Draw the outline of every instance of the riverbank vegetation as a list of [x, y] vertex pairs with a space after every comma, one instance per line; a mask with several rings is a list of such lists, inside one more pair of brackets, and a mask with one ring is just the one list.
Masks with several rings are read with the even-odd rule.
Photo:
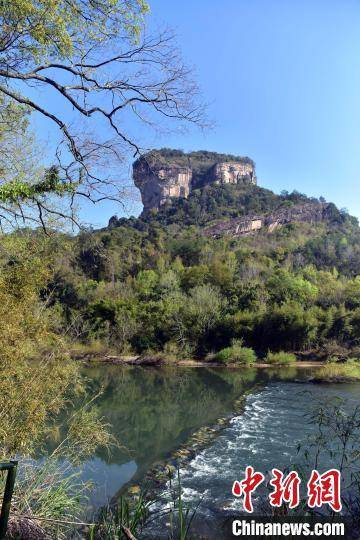
[[360, 381], [360, 359], [349, 359], [345, 362], [331, 362], [327, 363], [318, 370], [316, 374], [316, 378], [324, 379], [330, 381], [328, 382], [339, 380], [356, 380]]
[[265, 362], [272, 365], [281, 365], [279, 366], [293, 364], [296, 362], [296, 356], [292, 353], [287, 353], [283, 351], [280, 351], [276, 353], [273, 353], [269, 351], [266, 356], [265, 358]]
[[[63, 339], [54, 330], [54, 312], [48, 308], [42, 296], [42, 291], [51, 274], [51, 240], [45, 237], [40, 238], [32, 234], [22, 233], [1, 238], [0, 267], [0, 342], [0, 379], [1, 383], [0, 402], [1, 425], [0, 430], [0, 461], [21, 457], [11, 514], [10, 531], [12, 538], [48, 538], [50, 533], [57, 538], [66, 538], [63, 527], [57, 522], [65, 519], [75, 521], [83, 511], [81, 498], [86, 496], [89, 489], [73, 471], [72, 466], [79, 463], [100, 447], [110, 447], [112, 439], [94, 404], [94, 398], [86, 396], [84, 384], [79, 375], [78, 367], [69, 357]], [[57, 434], [57, 443], [52, 453], [38, 464], [30, 459], [55, 430]], [[64, 422], [59, 419], [59, 413], [75, 399], [84, 401], [83, 405]], [[0, 493], [3, 493], [5, 476], [0, 475]]]
[[[170, 357], [203, 359], [232, 347], [232, 342], [242, 340], [243, 347], [252, 348], [261, 362], [268, 353], [290, 352], [302, 357], [325, 359], [334, 354], [341, 360], [358, 356], [360, 333], [360, 272], [359, 229], [356, 219], [333, 207], [333, 219], [324, 222], [288, 224], [270, 233], [264, 230], [249, 236], [214, 238], [204, 236], [200, 220], [213, 218], [209, 209], [220, 204], [224, 197], [241, 202], [244, 214], [248, 211], [246, 201], [254, 207], [265, 195], [260, 187], [212, 186], [210, 201], [207, 193], [197, 207], [202, 219], [192, 218], [189, 226], [180, 217], [180, 209], [185, 203], [178, 201], [158, 215], [112, 221], [111, 227], [98, 231], [85, 231], [70, 240], [69, 249], [60, 251], [54, 279], [49, 284], [53, 307], [58, 313], [59, 332], [71, 328], [67, 335], [70, 349], [79, 346], [91, 353], [92, 348], [107, 349], [110, 354], [135, 355], [160, 352]], [[272, 207], [292, 204], [308, 199], [300, 194], [271, 195]], [[162, 218], [166, 214], [178, 216], [178, 223], [163, 225]], [[199, 194], [191, 194], [186, 205], [198, 204]]]
[[227, 364], [231, 363], [247, 365], [251, 365], [255, 363], [257, 358], [254, 350], [248, 347], [244, 347], [241, 340], [233, 340], [230, 346], [223, 349], [214, 355], [214, 360], [222, 364]]

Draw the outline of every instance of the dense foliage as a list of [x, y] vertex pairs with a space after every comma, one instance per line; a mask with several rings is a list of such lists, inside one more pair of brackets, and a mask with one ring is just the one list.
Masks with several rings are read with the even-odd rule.
[[[66, 349], [66, 343], [56, 330], [58, 315], [56, 311], [48, 308], [44, 285], [51, 279], [53, 263], [51, 254], [56, 251], [57, 239], [51, 240], [45, 236], [24, 232], [20, 235], [1, 237], [0, 252], [0, 376], [1, 383], [0, 402], [0, 412], [2, 419], [0, 433], [0, 459], [6, 459], [17, 454], [27, 455], [32, 453], [51, 431], [58, 414], [69, 400], [79, 394], [85, 395], [81, 384], [77, 365], [71, 362]], [[84, 452], [93, 451], [99, 441], [93, 444], [98, 435], [103, 436], [104, 432], [93, 408], [89, 407], [81, 411], [81, 419], [73, 417], [65, 438], [62, 442], [62, 451], [73, 449], [77, 458]], [[89, 439], [89, 429], [95, 431]]]
[[203, 225], [217, 218], [228, 218], [232, 211], [242, 214], [257, 212], [267, 213], [281, 206], [310, 201], [300, 193], [276, 195], [259, 187], [228, 186], [211, 186], [194, 192], [187, 201], [180, 201], [156, 214], [137, 219], [111, 219], [109, 228], [98, 231], [85, 231], [72, 241], [71, 249], [60, 256], [55, 278], [49, 285], [54, 305], [58, 308], [60, 330], [68, 333], [74, 341], [101, 343], [119, 352], [141, 353], [150, 350], [162, 350], [169, 354], [202, 356], [231, 346], [232, 340], [242, 339], [245, 347], [253, 347], [258, 355], [265, 356], [268, 350], [303, 351], [321, 347], [341, 356], [358, 347], [360, 335], [360, 257], [359, 228], [356, 220], [334, 206], [329, 220], [316, 223], [291, 223], [271, 233], [263, 230], [252, 235], [214, 239], [204, 236]]
[[214, 358], [217, 362], [224, 364], [230, 364], [234, 363], [237, 364], [250, 365], [255, 363], [257, 359], [255, 353], [252, 348], [242, 346], [242, 340], [233, 340], [230, 346], [220, 350], [221, 351], [217, 352]]

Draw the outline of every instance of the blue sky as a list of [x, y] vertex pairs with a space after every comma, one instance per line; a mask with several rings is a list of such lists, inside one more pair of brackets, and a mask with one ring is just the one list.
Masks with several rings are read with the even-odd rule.
[[[356, 0], [226, 0], [219, 2], [208, 0], [149, 0], [151, 7], [150, 28], [167, 25], [175, 29], [186, 62], [193, 66], [205, 100], [209, 103], [209, 114], [216, 126], [205, 134], [197, 130], [156, 139], [156, 145], [192, 150], [204, 149], [250, 156], [256, 163], [259, 184], [277, 192], [296, 189], [313, 196], [323, 196], [360, 218], [360, 2]], [[122, 215], [122, 209], [110, 203], [101, 208], [84, 208], [81, 215], [96, 226], [106, 224], [112, 214]], [[133, 211], [141, 210], [139, 204]], [[154, 142], [149, 138], [148, 146]]]

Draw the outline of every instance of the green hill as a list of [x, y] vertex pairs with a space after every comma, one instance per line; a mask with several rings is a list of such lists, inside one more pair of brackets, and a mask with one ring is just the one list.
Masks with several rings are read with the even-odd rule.
[[[258, 186], [212, 185], [193, 191], [187, 200], [178, 198], [171, 204], [140, 218], [111, 218], [107, 229], [96, 231], [83, 231], [72, 243], [70, 254], [61, 259], [54, 281], [49, 286], [52, 291], [53, 304], [59, 310], [62, 328], [67, 328], [71, 339], [95, 346], [108, 347], [119, 353], [155, 351], [164, 351], [167, 356], [203, 356], [229, 346], [234, 340], [254, 349], [261, 357], [269, 349], [301, 352], [314, 351], [342, 357], [358, 355], [360, 334], [360, 235], [357, 220], [334, 206], [296, 192], [277, 195]], [[267, 227], [249, 234], [210, 236], [205, 233], [208, 226], [251, 216], [290, 216], [293, 208], [305, 220], [282, 223], [270, 233]], [[324, 208], [326, 212], [322, 219], [312, 220], [312, 214]]]

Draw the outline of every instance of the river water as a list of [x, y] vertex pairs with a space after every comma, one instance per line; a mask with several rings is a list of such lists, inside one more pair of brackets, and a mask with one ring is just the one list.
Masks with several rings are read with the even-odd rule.
[[[297, 445], [305, 441], [315, 428], [307, 419], [319, 399], [340, 397], [346, 400], [346, 408], [360, 404], [360, 384], [316, 385], [303, 381], [312, 372], [303, 368], [272, 369], [170, 368], [148, 368], [109, 366], [100, 366], [84, 370], [90, 395], [103, 389], [97, 403], [101, 414], [112, 426], [112, 433], [121, 444], [110, 453], [99, 451], [84, 464], [82, 478], [94, 482], [94, 489], [89, 500], [93, 508], [99, 507], [120, 494], [126, 485], [140, 482], [147, 470], [155, 464], [167, 459], [179, 446], [184, 444], [195, 430], [212, 424], [220, 417], [231, 417], [230, 421], [212, 442], [181, 467], [180, 473], [184, 502], [193, 508], [201, 501], [196, 517], [211, 523], [221, 513], [234, 511], [239, 503], [230, 493], [233, 480], [241, 479], [246, 466], [251, 465], [264, 474], [273, 467], [284, 469], [298, 462]], [[165, 519], [160, 529], [155, 526], [143, 538], [167, 538]], [[245, 409], [240, 413], [234, 413], [234, 402], [246, 393]], [[335, 465], [331, 460], [321, 464], [324, 470]], [[162, 496], [166, 505], [167, 488], [163, 488]]]
[[[270, 382], [262, 389], [247, 397], [245, 409], [242, 414], [234, 416], [229, 425], [213, 443], [200, 452], [188, 463], [180, 469], [181, 492], [184, 506], [191, 509], [198, 508], [193, 524], [198, 533], [202, 532], [205, 538], [222, 538], [221, 533], [227, 521], [243, 509], [238, 499], [232, 496], [231, 490], [234, 480], [242, 480], [247, 465], [253, 466], [255, 470], [264, 473], [267, 479], [273, 467], [284, 471], [300, 467], [305, 469], [308, 479], [309, 473], [314, 466], [314, 455], [307, 443], [315, 434], [315, 427], [309, 417], [316, 406], [326, 403], [336, 403], [340, 397], [346, 410], [351, 411], [360, 403], [360, 384], [320, 385], [284, 381], [280, 382]], [[163, 531], [169, 520], [165, 518], [154, 522], [150, 530], [146, 531], [144, 538], [168, 538]], [[339, 454], [331, 456], [326, 452], [320, 456], [318, 469], [322, 472], [334, 467], [339, 467]], [[268, 493], [265, 488], [257, 491], [253, 501], [255, 511], [264, 507], [263, 501]], [[162, 502], [158, 506], [164, 509], [170, 506], [169, 485], [161, 492]], [[303, 454], [306, 447], [310, 453], [309, 462], [305, 466]], [[302, 445], [300, 452], [298, 448], [298, 444]]]

